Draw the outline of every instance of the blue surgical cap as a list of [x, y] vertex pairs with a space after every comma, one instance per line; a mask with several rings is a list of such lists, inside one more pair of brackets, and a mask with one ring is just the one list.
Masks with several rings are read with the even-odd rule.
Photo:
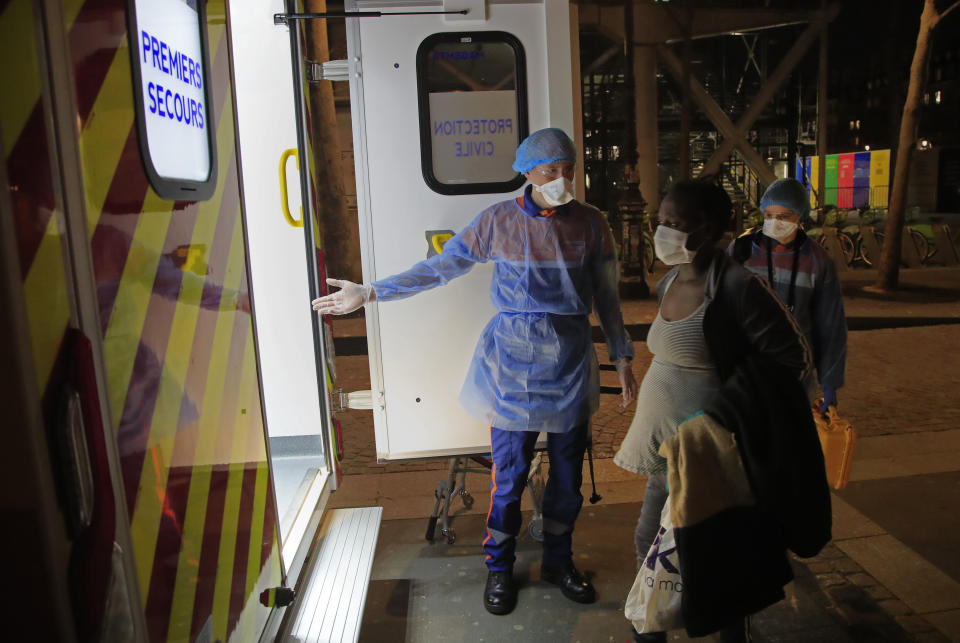
[[517, 149], [516, 156], [512, 168], [519, 173], [524, 173], [528, 172], [537, 165], [559, 162], [567, 162], [576, 163], [577, 153], [574, 143], [564, 131], [558, 128], [547, 128], [536, 131], [523, 140]]
[[795, 179], [784, 178], [774, 181], [765, 191], [760, 203], [760, 209], [764, 211], [768, 205], [777, 205], [788, 209], [798, 214], [801, 220], [805, 220], [809, 215], [809, 197], [806, 187]]

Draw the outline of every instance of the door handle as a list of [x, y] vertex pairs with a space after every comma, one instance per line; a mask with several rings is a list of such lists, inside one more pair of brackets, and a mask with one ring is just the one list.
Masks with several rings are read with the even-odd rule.
[[448, 232], [446, 233], [439, 233], [431, 235], [431, 244], [434, 251], [438, 254], [442, 254], [444, 244], [451, 239], [454, 235]]
[[297, 168], [299, 171], [299, 157], [297, 148], [284, 150], [280, 158], [279, 169], [281, 207], [285, 220], [293, 227], [303, 227], [303, 209], [301, 204], [300, 211], [300, 219], [298, 220], [293, 218], [290, 212], [288, 201], [288, 190], [286, 174], [286, 165], [290, 156], [295, 156], [297, 163]]

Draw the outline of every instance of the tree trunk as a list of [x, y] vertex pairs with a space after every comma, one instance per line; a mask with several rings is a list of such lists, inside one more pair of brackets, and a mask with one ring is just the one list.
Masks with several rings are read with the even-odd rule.
[[892, 188], [885, 227], [885, 237], [881, 256], [878, 280], [874, 288], [883, 292], [898, 288], [901, 250], [906, 204], [908, 178], [917, 140], [922, 97], [927, 85], [929, 62], [933, 40], [933, 31], [941, 17], [935, 6], [935, 0], [925, 0], [913, 59], [911, 64], [908, 90], [901, 119]]
[[[308, 84], [312, 137], [311, 141], [313, 160], [315, 165], [318, 209], [317, 215], [327, 273], [332, 277], [358, 282], [362, 282], [358, 221], [349, 214], [343, 188], [343, 175], [335, 106], [331, 80]], [[308, 22], [307, 37], [307, 51], [310, 59], [319, 63], [330, 59], [326, 19], [315, 19]], [[310, 12], [326, 12], [326, 0], [307, 0], [306, 9]]]

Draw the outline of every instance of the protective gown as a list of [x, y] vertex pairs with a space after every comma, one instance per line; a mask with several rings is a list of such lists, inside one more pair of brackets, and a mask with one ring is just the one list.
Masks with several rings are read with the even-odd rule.
[[532, 200], [529, 185], [524, 196], [489, 207], [446, 243], [442, 253], [420, 262], [410, 269], [372, 284], [380, 301], [400, 299], [443, 284], [469, 271], [475, 263], [495, 262], [489, 297], [498, 312], [482, 331], [459, 400], [470, 415], [500, 430], [564, 432], [587, 420], [598, 406], [599, 393], [597, 359], [592, 342], [588, 315], [594, 307], [605, 334], [610, 361], [633, 356], [633, 346], [623, 324], [618, 295], [618, 269], [610, 227], [597, 209], [576, 201], [542, 213]]

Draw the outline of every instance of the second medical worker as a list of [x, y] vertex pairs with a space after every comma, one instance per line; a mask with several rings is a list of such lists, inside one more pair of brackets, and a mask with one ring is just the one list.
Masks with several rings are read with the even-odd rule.
[[841, 288], [836, 269], [827, 252], [805, 234], [802, 225], [809, 217], [809, 197], [805, 187], [798, 180], [786, 178], [774, 181], [767, 189], [761, 199], [760, 207], [764, 214], [763, 226], [743, 235], [727, 248], [729, 253], [746, 268], [765, 279], [795, 317], [812, 349], [822, 395], [820, 409], [823, 413], [831, 406], [837, 406], [837, 391], [844, 385], [847, 350], [847, 329]]

